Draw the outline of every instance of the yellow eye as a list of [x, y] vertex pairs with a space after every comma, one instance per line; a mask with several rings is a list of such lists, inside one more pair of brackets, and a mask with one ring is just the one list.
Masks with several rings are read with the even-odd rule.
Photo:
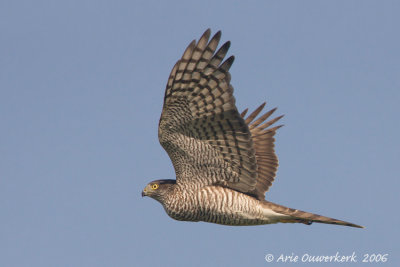
[[159, 185], [158, 184], [154, 184], [150, 186], [152, 187], [151, 188], [154, 190], [158, 189]]

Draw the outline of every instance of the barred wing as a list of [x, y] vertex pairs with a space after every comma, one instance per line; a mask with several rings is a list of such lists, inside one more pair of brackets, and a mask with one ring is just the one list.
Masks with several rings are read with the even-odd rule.
[[[283, 115], [267, 121], [266, 120], [275, 112], [276, 108], [272, 109], [256, 119], [257, 115], [262, 111], [266, 103], [264, 103], [259, 107], [246, 118], [245, 122], [249, 127], [252, 136], [258, 168], [258, 172], [256, 188], [252, 192], [248, 192], [260, 200], [265, 200], [265, 195], [274, 180], [278, 166], [278, 159], [274, 149], [274, 136], [276, 132], [282, 125], [275, 126], [270, 128], [270, 126], [283, 117]], [[241, 116], [244, 118], [247, 112], [247, 109], [242, 112]]]
[[255, 190], [257, 181], [257, 167], [256, 154], [249, 129], [237, 110], [230, 80], [229, 70], [235, 57], [230, 57], [221, 64], [231, 44], [227, 42], [215, 53], [222, 33], [218, 32], [208, 43], [211, 30], [207, 30], [196, 44], [194, 40], [187, 48], [182, 57], [175, 65], [168, 80], [164, 100], [164, 104], [159, 124], [159, 139], [161, 144], [167, 152], [174, 166], [177, 178], [177, 183], [188, 186], [199, 184], [203, 185], [220, 184], [242, 192], [247, 193]]

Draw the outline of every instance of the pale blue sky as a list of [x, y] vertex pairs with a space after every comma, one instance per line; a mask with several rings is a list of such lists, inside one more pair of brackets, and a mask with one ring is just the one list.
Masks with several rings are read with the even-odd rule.
[[[389, 254], [389, 261], [381, 266], [399, 266], [399, 224], [400, 116], [400, 5], [398, 1], [43, 1], [0, 1], [0, 266], [272, 266], [264, 261], [265, 254], [327, 255], [356, 253], [360, 262], [364, 253]], [[316, 224], [311, 226], [284, 224], [250, 227], [231, 227], [202, 223], [177, 222], [167, 216], [158, 202], [140, 195], [144, 186], [153, 179], [176, 178], [169, 158], [157, 141], [157, 129], [166, 80], [172, 67], [192, 39], [199, 38], [206, 28], [222, 31], [222, 41], [232, 40], [230, 54], [237, 56], [231, 72], [238, 107], [253, 109], [265, 100], [270, 108], [278, 106], [277, 114], [286, 114], [282, 121], [285, 125], [277, 134], [276, 150], [280, 160], [278, 176], [266, 197], [273, 202], [364, 225], [365, 229]], [[301, 262], [286, 266], [302, 266]]]

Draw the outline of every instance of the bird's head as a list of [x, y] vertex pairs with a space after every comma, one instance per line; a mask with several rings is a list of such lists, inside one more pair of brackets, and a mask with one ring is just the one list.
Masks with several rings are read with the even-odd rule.
[[147, 196], [156, 199], [156, 200], [161, 201], [164, 197], [176, 183], [176, 181], [174, 180], [156, 180], [147, 184], [145, 188], [143, 189], [142, 193], [142, 197]]

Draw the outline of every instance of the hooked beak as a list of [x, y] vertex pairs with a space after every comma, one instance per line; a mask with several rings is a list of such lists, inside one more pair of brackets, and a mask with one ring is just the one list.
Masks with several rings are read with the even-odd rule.
[[144, 189], [141, 194], [143, 198], [145, 195], [146, 197], [146, 191]]

